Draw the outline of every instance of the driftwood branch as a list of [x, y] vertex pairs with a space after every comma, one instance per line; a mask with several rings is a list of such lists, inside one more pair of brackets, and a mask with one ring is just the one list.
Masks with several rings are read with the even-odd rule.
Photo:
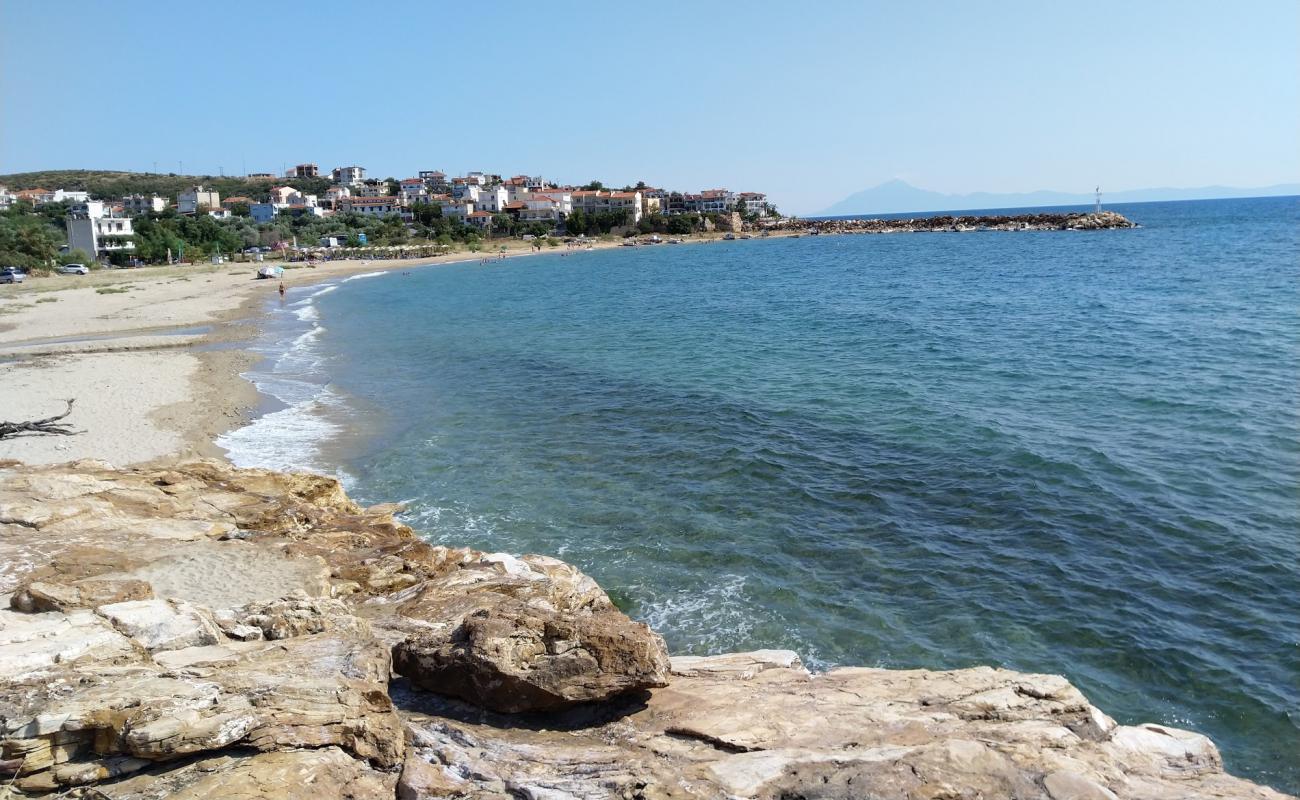
[[70, 414], [74, 403], [74, 399], [67, 399], [67, 409], [61, 414], [43, 419], [19, 422], [0, 421], [0, 439], [4, 439], [24, 435], [38, 435], [42, 434], [61, 435], [74, 435], [81, 432], [59, 423]]

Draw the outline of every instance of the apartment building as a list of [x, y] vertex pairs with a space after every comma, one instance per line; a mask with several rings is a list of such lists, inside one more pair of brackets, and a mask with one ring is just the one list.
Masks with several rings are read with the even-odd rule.
[[104, 257], [116, 252], [134, 252], [132, 220], [128, 217], [115, 215], [102, 201], [87, 201], [71, 207], [65, 223], [70, 249], [79, 249], [96, 257]]
[[201, 186], [197, 186], [192, 189], [178, 195], [177, 207], [180, 214], [195, 214], [202, 207], [209, 209], [217, 209], [221, 208], [219, 192], [206, 190]]

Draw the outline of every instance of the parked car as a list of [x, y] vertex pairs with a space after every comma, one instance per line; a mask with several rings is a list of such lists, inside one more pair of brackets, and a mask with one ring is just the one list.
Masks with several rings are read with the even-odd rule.
[[69, 263], [58, 268], [57, 272], [61, 274], [70, 275], [86, 275], [90, 272], [86, 265], [78, 263]]
[[6, 267], [0, 270], [0, 284], [14, 284], [23, 282], [25, 278], [25, 274], [17, 268], [11, 267]]

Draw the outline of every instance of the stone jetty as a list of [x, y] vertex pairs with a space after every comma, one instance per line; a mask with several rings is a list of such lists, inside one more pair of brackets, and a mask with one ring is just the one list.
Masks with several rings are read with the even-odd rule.
[[984, 667], [951, 671], [845, 668], [811, 674], [792, 651], [670, 658], [659, 635], [621, 613], [592, 579], [561, 560], [431, 546], [395, 519], [396, 506], [360, 508], [331, 479], [197, 462], [121, 469], [93, 461], [49, 467], [0, 467], [0, 794], [112, 800], [306, 798], [872, 798], [879, 800], [1014, 798], [1081, 800], [1285, 797], [1226, 773], [1215, 745], [1202, 735], [1157, 724], [1119, 725], [1063, 678]]
[[903, 219], [787, 219], [773, 225], [770, 229], [820, 234], [865, 233], [877, 234], [927, 232], [1030, 231], [1065, 230], [1105, 230], [1139, 227], [1116, 211], [1095, 212], [1039, 213], [1012, 215], [986, 215], [938, 216]]

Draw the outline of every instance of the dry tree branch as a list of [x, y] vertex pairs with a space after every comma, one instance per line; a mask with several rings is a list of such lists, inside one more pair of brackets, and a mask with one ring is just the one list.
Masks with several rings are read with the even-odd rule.
[[17, 422], [0, 421], [0, 439], [29, 435], [39, 435], [43, 434], [58, 435], [74, 435], [80, 432], [58, 422], [71, 413], [75, 398], [66, 400], [67, 408], [62, 414], [43, 419]]

